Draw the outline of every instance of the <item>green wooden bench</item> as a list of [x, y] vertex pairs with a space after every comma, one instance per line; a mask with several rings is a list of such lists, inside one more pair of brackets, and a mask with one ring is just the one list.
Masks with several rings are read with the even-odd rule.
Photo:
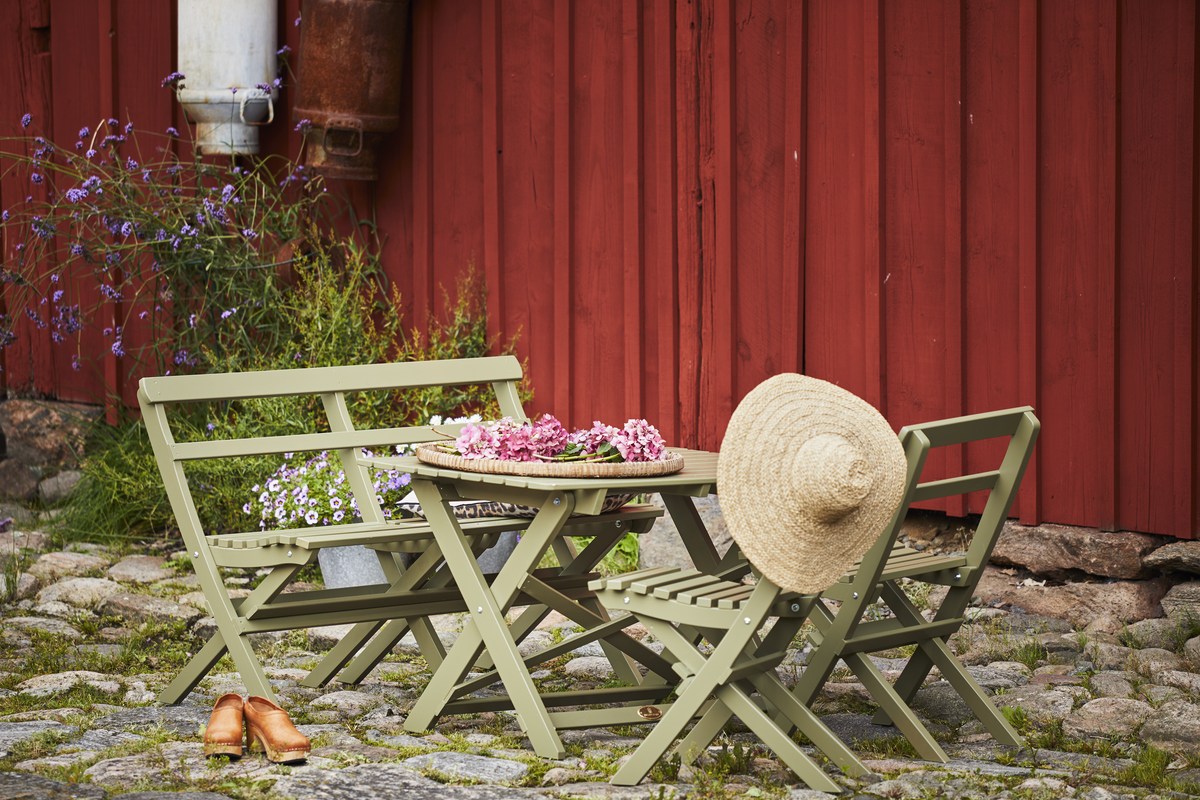
[[[376, 496], [367, 467], [359, 460], [364, 449], [407, 445], [444, 438], [427, 425], [364, 429], [355, 426], [346, 397], [358, 392], [389, 393], [427, 387], [489, 385], [503, 415], [526, 420], [518, 395], [521, 366], [513, 356], [207, 375], [168, 376], [142, 379], [137, 396], [156, 458], [181, 535], [218, 630], [157, 699], [164, 703], [178, 703], [228, 652], [250, 693], [273, 699], [274, 694], [248, 637], [255, 633], [352, 623], [356, 624], [304, 683], [323, 686], [357, 653], [355, 679], [360, 679], [410, 629], [427, 660], [435, 667], [445, 652], [430, 623], [429, 616], [466, 610], [424, 519], [387, 519]], [[337, 454], [363, 520], [357, 523], [297, 529], [211, 533], [199, 516], [185, 467], [198, 461], [325, 451]], [[313, 419], [293, 421], [306, 432], [270, 436], [176, 441], [179, 406], [232, 403], [286, 397], [315, 399]], [[366, 586], [286, 592], [301, 568], [313, 561], [322, 548], [361, 545], [375, 550], [388, 583]], [[628, 506], [615, 512], [572, 520], [563, 533], [606, 537], [613, 544], [627, 531], [646, 531], [662, 511], [651, 506]], [[523, 529], [531, 521], [523, 516], [464, 520], [461, 525], [477, 553], [494, 544], [502, 532]], [[230, 598], [222, 571], [266, 569], [268, 573], [246, 598]], [[578, 563], [574, 574], [552, 569], [544, 578], [566, 594], [586, 593], [591, 573], [579, 574]], [[518, 605], [536, 605], [536, 599], [523, 596]], [[462, 426], [440, 426], [439, 432], [455, 432]]]

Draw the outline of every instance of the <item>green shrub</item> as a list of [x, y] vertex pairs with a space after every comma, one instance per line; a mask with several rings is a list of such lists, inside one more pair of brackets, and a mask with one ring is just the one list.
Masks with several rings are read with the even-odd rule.
[[[326, 246], [296, 261], [293, 283], [282, 297], [269, 342], [235, 332], [203, 351], [202, 358], [216, 372], [367, 363], [394, 360], [479, 357], [489, 354], [483, 290], [473, 269], [460, 280], [453, 298], [447, 292], [442, 317], [431, 322], [429, 334], [404, 333], [398, 295], [385, 295], [374, 260], [357, 246], [343, 242]], [[100, 427], [90, 444], [82, 468], [84, 478], [71, 496], [61, 518], [66, 538], [112, 542], [175, 528], [175, 523], [143, 423], [131, 420], [114, 428]], [[311, 399], [275, 398], [198, 407], [176, 417], [178, 441], [274, 435], [312, 430], [310, 421], [320, 414]], [[250, 498], [251, 487], [262, 482], [280, 466], [277, 460], [262, 457], [200, 461], [186, 467], [201, 520], [214, 532], [243, 530], [250, 526], [242, 507]], [[425, 422], [433, 414], [478, 413], [495, 416], [486, 387], [465, 387], [453, 392], [431, 389], [387, 395], [359, 393], [348, 400], [356, 425], [367, 427]]]

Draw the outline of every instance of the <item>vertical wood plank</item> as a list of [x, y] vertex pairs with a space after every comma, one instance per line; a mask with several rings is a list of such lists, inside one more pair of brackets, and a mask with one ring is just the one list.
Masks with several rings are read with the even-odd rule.
[[806, 143], [804, 135], [807, 91], [805, 3], [791, 3], [786, 8], [785, 41], [785, 122], [783, 155], [784, 175], [783, 216], [783, 282], [781, 288], [784, 306], [780, 371], [803, 372], [804, 290], [804, 238], [806, 215], [804, 184], [804, 171], [807, 160]]
[[736, 169], [734, 98], [735, 74], [735, 29], [733, 0], [714, 0], [712, 49], [713, 57], [711, 120], [713, 139], [712, 211], [714, 215], [714, 251], [704, 265], [701, 334], [701, 370], [702, 390], [700, 399], [701, 445], [713, 447], [720, 441], [732, 410], [736, 379], [736, 368], [733, 345], [736, 335], [734, 312], [734, 282], [736, 237], [735, 216]]
[[706, 164], [711, 162], [705, 147], [711, 140], [711, 132], [701, 124], [703, 95], [701, 90], [702, 68], [710, 63], [701, 58], [701, 41], [706, 42], [705, 28], [711, 25], [711, 15], [703, 16], [698, 3], [676, 4], [676, 93], [678, 112], [676, 124], [678, 187], [678, 262], [677, 266], [678, 304], [678, 369], [679, 381], [678, 408], [680, 443], [684, 446], [699, 447], [701, 374], [700, 325], [701, 292], [700, 288], [701, 260], [711, 247], [704, 247], [707, 234], [705, 211]]
[[[1192, 80], [1191, 90], [1180, 89], [1180, 108], [1191, 107], [1191, 130], [1185, 141], [1190, 143], [1192, 169], [1188, 172], [1191, 179], [1190, 230], [1181, 225], [1177, 237], [1188, 229], [1188, 246], [1179, 250], [1190, 255], [1190, 270], [1184, 268], [1185, 285], [1176, 295], [1176, 393], [1184, 400], [1175, 404], [1176, 430], [1191, 432], [1183, 439], [1176, 458], [1175, 492], [1191, 497], [1190, 510], [1184, 502], [1176, 513], [1171, 531], [1173, 535], [1200, 539], [1200, 359], [1195, 356], [1195, 343], [1200, 340], [1200, 17], [1194, 4], [1180, 2], [1179, 49], [1181, 67], [1187, 67]], [[1191, 481], [1178, 477], [1190, 467]]]
[[[1021, 0], [1018, 13], [1019, 47], [1018, 78], [1018, 272], [1020, 283], [1018, 318], [1018, 349], [1021, 355], [1019, 380], [1022, 400], [1040, 408], [1040, 317], [1038, 225], [1039, 214], [1038, 167], [1038, 92], [1039, 69], [1038, 12], [1037, 0]], [[1040, 449], [1035, 449], [1026, 471], [1018, 501], [1021, 521], [1028, 525], [1040, 524], [1041, 516]]]
[[624, 403], [627, 415], [644, 416], [643, 402], [644, 366], [643, 339], [643, 298], [645, 291], [643, 272], [642, 141], [643, 119], [642, 56], [641, 51], [642, 21], [640, 0], [624, 0], [622, 7], [622, 218], [623, 301]]
[[572, 371], [571, 366], [574, 334], [571, 313], [573, 267], [571, 260], [574, 226], [571, 201], [572, 181], [571, 157], [572, 109], [571, 91], [573, 82], [571, 49], [573, 24], [573, 3], [556, 3], [554, 7], [554, 216], [554, 307], [555, 341], [554, 368], [551, 376], [555, 408], [559, 414], [572, 417]]
[[503, 146], [500, 135], [503, 106], [499, 83], [503, 68], [501, 57], [502, 7], [500, 0], [481, 0], [482, 102], [481, 110], [483, 149], [482, 157], [483, 205], [483, 271], [487, 292], [488, 337], [498, 339], [503, 315], [503, 276], [502, 245], [503, 215], [501, 189]]
[[1096, 251], [1098, 255], [1097, 318], [1097, 350], [1098, 376], [1096, 441], [1102, 449], [1097, 472], [1099, 507], [1099, 527], [1103, 530], [1117, 530], [1119, 493], [1122, 489], [1118, 480], [1119, 450], [1120, 436], [1113, 434], [1121, 428], [1118, 416], [1119, 375], [1117, 333], [1118, 234], [1121, 226], [1118, 212], [1117, 185], [1119, 172], [1118, 117], [1117, 73], [1119, 54], [1117, 0], [1102, 0], [1098, 23], [1097, 79], [1095, 105], [1098, 112], [1097, 179], [1098, 222]]
[[[963, 105], [962, 81], [964, 72], [962, 6], [961, 0], [951, 0], [944, 5], [943, 27], [944, 59], [943, 117], [945, 150], [943, 174], [944, 194], [944, 319], [945, 365], [943, 414], [947, 417], [960, 415], [964, 412], [966, 389], [964, 307], [967, 301], [964, 289], [964, 267], [963, 234], [965, 223], [963, 204]], [[966, 448], [954, 447], [946, 454], [952, 473], [967, 474]], [[946, 511], [954, 517], [966, 514], [965, 497], [959, 496], [948, 499]]]
[[1119, 22], [1118, 207], [1116, 298], [1118, 372], [1116, 406], [1118, 416], [1116, 478], [1120, 491], [1116, 508], [1117, 528], [1134, 530], [1175, 530], [1192, 534], [1193, 414], [1196, 404], [1191, 388], [1196, 339], [1190, 338], [1193, 290], [1193, 208], [1195, 3], [1171, 0], [1165, 4], [1120, 3]]
[[886, 392], [886, 325], [883, 292], [886, 270], [883, 242], [884, 209], [882, 203], [884, 169], [882, 128], [883, 124], [884, 80], [881, 67], [884, 32], [880, 0], [863, 0], [863, 21], [862, 58], [864, 75], [863, 86], [863, 182], [862, 193], [864, 228], [863, 288], [866, 301], [864, 362], [867, 366], [863, 396], [886, 416], [888, 412]]
[[[0, 106], [4, 113], [0, 126], [0, 131], [4, 136], [22, 139], [41, 130], [53, 138], [53, 97], [49, 33], [50, 9], [47, 0], [22, 0], [22, 2], [2, 4], [4, 47], [0, 49], [0, 63], [3, 67], [5, 80], [4, 91], [0, 92]], [[23, 315], [23, 308], [16, 304], [13, 290], [4, 284], [5, 312], [12, 315], [12, 330], [18, 338], [1, 351], [3, 359], [2, 387], [6, 390], [27, 388], [39, 374], [48, 372], [49, 364], [39, 364], [39, 357], [44, 351], [44, 336]], [[8, 209], [20, 206], [36, 187], [30, 187], [30, 168], [20, 167], [0, 176], [0, 207]], [[6, 268], [14, 264], [18, 246], [22, 246], [29, 232], [5, 224], [2, 254]], [[27, 156], [31, 150], [22, 141], [5, 142], [5, 149]], [[25, 113], [31, 114], [34, 121], [30, 130], [22, 129], [20, 122]], [[44, 390], [61, 388], [52, 382]]]
[[675, 3], [652, 4], [653, 29], [648, 31], [649, 53], [646, 59], [652, 76], [654, 102], [648, 106], [648, 129], [653, 131], [653, 168], [648, 172], [652, 183], [655, 208], [653, 251], [647, 258], [648, 274], [655, 277], [655, 290], [651, 298], [655, 309], [652, 328], [656, 347], [655, 369], [657, 378], [653, 403], [654, 423], [670, 443], [680, 442], [680, 430], [678, 401], [680, 380], [678, 342], [679, 325], [677, 235], [676, 132], [676, 119], [680, 111], [675, 104]]
[[413, 248], [411, 274], [412, 284], [412, 322], [419, 329], [427, 331], [434, 299], [434, 192], [433, 181], [435, 124], [433, 94], [434, 70], [433, 36], [434, 32], [433, 4], [415, 2], [412, 7], [413, 20], [412, 53], [413, 140], [412, 183]]

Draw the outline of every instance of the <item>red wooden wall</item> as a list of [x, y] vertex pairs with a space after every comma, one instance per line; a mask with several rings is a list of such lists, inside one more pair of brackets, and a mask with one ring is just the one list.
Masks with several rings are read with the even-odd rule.
[[[1021, 518], [1195, 537], [1200, 531], [1197, 225], [1197, 17], [1192, 0], [808, 0], [412, 0], [403, 127], [387, 144], [378, 184], [354, 190], [357, 202], [372, 206], [385, 237], [383, 260], [421, 322], [438, 305], [441, 289], [473, 262], [487, 279], [493, 330], [518, 339], [537, 394], [532, 405], [580, 423], [645, 415], [678, 444], [716, 448], [732, 406], [758, 381], [779, 371], [799, 371], [838, 382], [881, 407], [893, 424], [1028, 403], [1043, 419], [1043, 434], [1018, 507]], [[157, 83], [172, 67], [172, 4], [146, 0], [15, 0], [0, 4], [0, 128], [9, 133], [25, 109], [50, 118], [59, 139], [111, 109], [163, 128], [180, 114]], [[100, 400], [105, 374], [72, 373], [47, 345], [37, 342], [8, 379], [65, 397]], [[270, 149], [295, 153], [300, 142], [285, 116], [266, 136]], [[281, 0], [281, 34], [296, 49], [298, 0]], [[109, 367], [109, 386], [129, 380]], [[951, 454], [972, 464], [985, 453]]]

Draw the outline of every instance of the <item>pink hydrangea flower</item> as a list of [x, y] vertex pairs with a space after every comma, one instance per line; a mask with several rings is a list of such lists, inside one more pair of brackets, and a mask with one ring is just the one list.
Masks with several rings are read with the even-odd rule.
[[536, 447], [539, 455], [548, 457], [560, 454], [570, 440], [568, 432], [557, 418], [549, 414], [543, 414], [532, 426], [531, 440]]
[[594, 420], [592, 429], [580, 429], [571, 435], [571, 441], [579, 445], [588, 454], [595, 453], [600, 446], [606, 442], [611, 442], [621, 429]]
[[662, 458], [666, 449], [665, 442], [657, 429], [645, 419], [631, 419], [626, 422], [625, 426], [612, 437], [611, 441], [626, 462], [642, 462], [655, 461]]
[[470, 459], [490, 459], [497, 458], [499, 443], [495, 430], [487, 424], [468, 423], [461, 430], [456, 440], [456, 446], [461, 456]]

